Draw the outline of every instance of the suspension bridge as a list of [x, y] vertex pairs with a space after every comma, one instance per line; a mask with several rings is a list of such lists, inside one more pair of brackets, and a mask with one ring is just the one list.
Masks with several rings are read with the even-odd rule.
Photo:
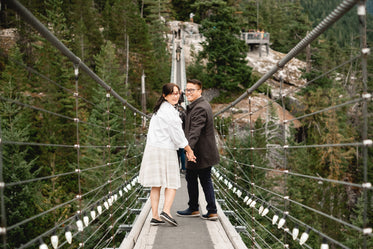
[[[0, 136], [0, 171], [1, 223], [0, 231], [3, 248], [70, 248], [315, 248], [372, 248], [372, 222], [369, 212], [372, 208], [371, 166], [372, 140], [368, 120], [372, 100], [371, 91], [368, 87], [367, 59], [370, 53], [366, 39], [366, 12], [365, 1], [344, 0], [270, 70], [233, 102], [215, 113], [216, 135], [221, 154], [221, 163], [213, 168], [213, 177], [218, 204], [219, 221], [213, 222], [196, 219], [177, 218], [180, 227], [149, 227], [149, 190], [138, 185], [137, 178], [146, 136], [146, 129], [140, 123], [149, 116], [132, 105], [82, 61], [27, 9], [17, 1], [9, 0], [5, 2], [48, 43], [57, 49], [71, 62], [71, 78], [74, 84], [67, 86], [52, 78], [47, 73], [28, 66], [17, 58], [9, 58], [9, 63], [16, 65], [20, 69], [12, 75], [27, 74], [29, 80], [39, 82], [34, 93], [22, 93], [27, 96], [9, 94], [3, 89], [0, 96], [2, 102]], [[360, 19], [360, 51], [349, 60], [307, 82], [306, 88], [320, 77], [331, 75], [344, 66], [357, 65], [361, 67], [354, 83], [360, 86], [357, 93], [344, 98], [335, 97], [329, 106], [316, 107], [306, 114], [289, 119], [272, 116], [270, 111], [266, 111], [269, 122], [263, 122], [259, 128], [254, 120], [255, 114], [279, 102], [285, 114], [285, 94], [259, 108], [253, 105], [254, 91], [264, 83], [347, 13], [357, 9], [356, 18]], [[347, 159], [354, 163], [353, 168], [341, 168], [331, 177], [312, 170], [308, 166], [313, 164], [309, 151], [314, 149], [321, 151], [321, 155], [331, 154], [343, 149]], [[316, 120], [321, 116], [328, 120], [329, 129], [321, 130], [319, 136], [325, 138], [323, 144], [310, 144], [305, 137], [300, 143], [289, 140], [294, 121], [305, 122]], [[346, 120], [338, 120], [338, 112], [347, 110], [360, 113], [361, 132], [344, 141], [336, 136], [334, 123], [341, 124]], [[250, 107], [246, 142], [238, 142], [236, 125], [224, 118], [223, 114], [233, 112], [233, 108], [245, 99]], [[179, 84], [184, 90], [186, 80], [182, 38], [173, 40], [171, 81]], [[17, 127], [17, 120], [35, 113], [40, 124], [53, 120], [61, 122], [52, 130], [45, 130], [44, 137], [26, 133], [28, 127]], [[360, 196], [360, 214], [351, 212], [348, 217], [341, 215], [338, 206], [355, 194]], [[54, 103], [46, 103], [42, 97], [52, 90], [63, 93], [71, 99], [65, 106], [56, 99]], [[184, 187], [177, 194], [173, 210], [185, 208], [187, 199]], [[67, 196], [56, 198], [62, 186], [72, 179], [76, 180]], [[38, 209], [29, 212], [24, 203], [31, 194], [36, 201]], [[54, 139], [52, 135], [62, 131], [70, 131], [62, 141]], [[21, 178], [14, 172], [15, 168], [25, 170]], [[60, 113], [63, 108], [70, 108], [70, 116]], [[91, 95], [90, 88], [98, 89], [94, 99]], [[15, 160], [15, 153], [20, 156], [28, 154], [21, 160]], [[90, 117], [85, 116], [88, 109], [96, 115]], [[15, 206], [24, 213], [12, 213]], [[47, 162], [49, 168], [39, 167], [42, 162]], [[269, 161], [275, 161], [276, 167], [270, 167]], [[26, 173], [27, 165], [35, 170]], [[276, 136], [275, 140], [269, 141], [268, 136]], [[302, 158], [294, 157], [295, 150]], [[200, 200], [203, 209], [203, 195]], [[339, 194], [332, 195], [333, 190]]]

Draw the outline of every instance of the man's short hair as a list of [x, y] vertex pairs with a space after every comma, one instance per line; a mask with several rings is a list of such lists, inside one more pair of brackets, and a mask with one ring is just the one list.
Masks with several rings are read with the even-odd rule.
[[200, 81], [196, 79], [187, 79], [187, 83], [190, 83], [198, 85], [200, 89], [202, 89], [202, 85], [201, 81]]

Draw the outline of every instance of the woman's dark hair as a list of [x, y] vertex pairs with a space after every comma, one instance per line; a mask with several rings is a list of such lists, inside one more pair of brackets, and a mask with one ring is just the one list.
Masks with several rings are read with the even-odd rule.
[[164, 97], [165, 96], [166, 96], [173, 93], [174, 89], [174, 87], [177, 87], [179, 92], [180, 90], [180, 89], [178, 85], [173, 83], [168, 83], [164, 85], [163, 84], [162, 90], [162, 94], [156, 103], [154, 109], [153, 108], [153, 113], [156, 114], [160, 107], [163, 102], [166, 101]]

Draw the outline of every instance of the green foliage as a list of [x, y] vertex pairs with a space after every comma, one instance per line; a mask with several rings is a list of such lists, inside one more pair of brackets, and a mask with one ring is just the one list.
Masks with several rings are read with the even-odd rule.
[[73, 34], [75, 34], [71, 44], [72, 50], [81, 60], [88, 65], [93, 68], [95, 66], [94, 61], [93, 55], [98, 54], [101, 44], [103, 44], [103, 35], [100, 29], [102, 26], [102, 17], [101, 19], [99, 13], [95, 6], [95, 0], [83, 1], [76, 0], [71, 3], [65, 5], [67, 20], [69, 27], [69, 31]]
[[188, 75], [188, 78], [194, 79], [198, 79], [202, 82], [205, 83], [209, 82], [209, 78], [205, 68], [201, 62], [202, 61], [197, 60], [196, 63], [194, 63], [188, 66], [186, 70], [186, 74]]
[[[7, 225], [12, 225], [72, 199], [81, 191], [85, 194], [81, 207], [88, 207], [97, 201], [97, 196], [104, 196], [131, 178], [141, 161], [139, 155], [143, 151], [144, 131], [141, 118], [130, 110], [126, 109], [112, 97], [107, 98], [105, 91], [85, 75], [78, 75], [78, 95], [88, 99], [90, 103], [76, 102], [71, 92], [64, 89], [76, 89], [72, 64], [56, 49], [13, 14], [2, 16], [2, 27], [17, 27], [21, 34], [16, 47], [1, 59], [0, 98], [0, 130], [3, 141], [31, 142], [45, 144], [75, 145], [78, 141], [87, 146], [79, 150], [52, 146], [38, 146], [3, 144], [4, 182], [11, 183], [35, 178], [70, 173], [65, 176], [4, 188]], [[237, 38], [241, 29], [263, 29], [271, 34], [272, 49], [286, 53], [305, 36], [308, 31], [334, 8], [341, 1], [281, 1], [273, 0], [251, 1], [211, 1], [193, 0], [163, 1], [101, 0], [74, 0], [67, 4], [61, 0], [23, 1], [30, 10], [68, 47], [75, 53], [118, 93], [136, 106], [140, 103], [140, 81], [142, 73], [146, 74], [146, 89], [157, 90], [169, 79], [170, 57], [167, 51], [165, 36], [168, 27], [158, 17], [188, 21], [190, 12], [195, 13], [194, 21], [202, 24], [201, 31], [206, 38], [199, 59], [187, 69], [188, 78], [199, 78], [205, 86], [220, 88], [221, 94], [214, 102], [227, 103], [235, 99], [242, 87], [249, 88], [261, 75], [252, 75], [245, 59], [247, 47]], [[223, 141], [234, 150], [224, 154], [231, 160], [220, 163], [223, 168], [235, 174], [228, 177], [247, 190], [282, 208], [283, 200], [262, 189], [272, 189], [282, 193], [285, 188], [291, 199], [361, 227], [365, 210], [368, 218], [368, 227], [372, 227], [372, 204], [363, 202], [364, 191], [339, 187], [334, 184], [297, 177], [273, 173], [271, 169], [281, 169], [286, 154], [287, 167], [291, 172], [349, 182], [361, 182], [364, 164], [356, 148], [341, 147], [323, 148], [300, 148], [281, 153], [277, 148], [267, 149], [267, 143], [280, 146], [284, 144], [281, 131], [272, 127], [278, 119], [257, 120], [254, 127], [247, 126], [245, 131], [237, 131], [233, 118], [216, 118], [217, 129]], [[290, 145], [337, 144], [361, 140], [362, 117], [357, 109], [343, 108], [304, 118], [302, 129], [292, 130], [287, 142]], [[312, 80], [359, 52], [358, 21], [353, 10], [311, 45], [312, 72], [303, 75], [308, 80]], [[290, 105], [299, 116], [342, 103], [350, 96], [373, 88], [373, 81], [369, 75], [366, 90], [360, 80], [342, 83], [332, 80], [337, 75], [323, 76], [309, 85], [300, 94], [301, 106]], [[73, 216], [79, 208], [77, 201], [7, 233], [10, 248], [15, 248], [46, 231], [59, 222]], [[362, 235], [297, 205], [288, 205], [289, 213], [316, 228], [325, 231], [332, 237], [352, 248], [363, 241]], [[60, 116], [16, 105], [13, 101], [19, 101], [67, 117], [79, 117], [81, 122], [77, 124]], [[272, 249], [280, 247], [262, 227], [257, 229]], [[313, 248], [320, 246], [320, 238], [313, 233], [307, 243]], [[340, 69], [344, 75], [350, 75], [351, 69], [358, 67], [361, 61], [350, 64], [350, 69]], [[268, 223], [265, 228], [280, 238], [284, 235]], [[20, 66], [24, 63], [44, 75], [30, 73]], [[125, 206], [135, 202], [137, 197], [131, 196], [125, 200]], [[82, 238], [87, 239], [94, 231], [89, 226]], [[110, 218], [107, 214], [94, 221], [100, 224]], [[369, 55], [367, 72], [372, 72], [372, 61]], [[268, 87], [264, 83], [257, 91], [265, 93]], [[251, 188], [250, 182], [260, 183], [260, 188]], [[296, 222], [288, 220], [286, 225], [291, 229]], [[288, 241], [290, 247], [298, 247], [298, 242]], [[88, 193], [93, 189], [104, 185], [97, 193]], [[367, 147], [369, 158], [373, 155], [373, 148]], [[105, 232], [99, 231], [95, 236], [104, 238]], [[366, 167], [371, 170], [373, 162], [368, 160]], [[258, 217], [258, 221], [266, 223], [268, 218]], [[129, 214], [126, 219], [130, 223], [135, 217]], [[372, 113], [372, 105], [368, 101], [368, 113]], [[368, 169], [368, 179], [373, 178], [373, 172]], [[352, 49], [346, 52], [344, 47], [352, 44]], [[83, 173], [76, 174], [78, 163]], [[367, 137], [372, 138], [372, 130], [368, 129]], [[368, 127], [372, 127], [372, 119], [367, 119]], [[94, 238], [86, 247], [94, 247]], [[269, 112], [274, 114], [274, 106], [269, 106]], [[128, 51], [129, 66], [125, 65]], [[365, 200], [372, 200], [369, 192]], [[117, 145], [108, 149], [107, 144]], [[125, 78], [127, 68], [130, 76]], [[252, 147], [263, 149], [251, 151]], [[245, 212], [242, 217], [250, 219]], [[368, 32], [368, 43], [372, 40]], [[83, 183], [79, 191], [78, 182]], [[368, 15], [368, 25], [372, 21]], [[352, 75], [351, 79], [362, 75]], [[239, 132], [248, 134], [242, 137]]]
[[214, 87], [229, 90], [237, 89], [237, 85], [250, 81], [251, 70], [247, 65], [245, 58], [246, 56], [247, 48], [243, 41], [238, 38], [238, 35], [240, 30], [236, 20], [232, 14], [233, 13], [233, 9], [227, 6], [225, 2], [221, 1], [216, 1], [204, 2], [196, 2], [195, 6], [199, 9], [201, 13], [210, 13], [202, 22], [202, 27], [200, 31], [206, 39], [206, 41], [202, 42], [203, 50], [199, 53], [200, 58], [207, 59], [206, 70], [209, 80], [209, 81], [205, 83], [206, 87]]
[[[359, 29], [357, 28], [359, 25], [359, 20], [356, 16], [357, 11], [356, 6], [345, 15], [338, 21], [334, 24], [332, 29], [330, 29], [325, 32], [325, 36], [326, 40], [332, 39], [336, 41], [340, 47], [351, 47], [349, 46], [359, 47], [359, 40], [355, 38], [357, 38], [359, 34]], [[315, 0], [311, 1], [305, 0], [300, 0], [305, 12], [314, 26], [318, 23], [322, 21], [325, 17], [341, 3], [341, 1], [337, 0], [324, 1], [320, 0]], [[372, 23], [373, 19], [372, 13], [368, 11], [367, 19], [368, 25]], [[367, 32], [368, 40], [373, 41], [373, 32]], [[372, 7], [371, 1], [366, 1], [368, 7]]]
[[[36, 159], [28, 160], [33, 154], [33, 149], [29, 146], [22, 146], [11, 143], [12, 142], [27, 142], [32, 134], [31, 124], [32, 118], [32, 112], [14, 103], [13, 101], [29, 102], [28, 98], [24, 95], [25, 87], [23, 83], [27, 78], [26, 72], [20, 65], [15, 63], [15, 61], [21, 61], [23, 57], [16, 46], [10, 53], [7, 65], [1, 74], [0, 81], [0, 108], [1, 112], [0, 121], [0, 136], [3, 141], [7, 141], [11, 144], [1, 146], [2, 153], [3, 177], [2, 181], [8, 183], [16, 183], [34, 178], [35, 174]], [[18, 184], [12, 187], [5, 188], [4, 193], [4, 204], [6, 208], [6, 218], [8, 226], [13, 225], [29, 217], [38, 213], [37, 203], [35, 200], [35, 193], [38, 188], [38, 184], [30, 183], [28, 184]], [[39, 220], [38, 222], [32, 222], [7, 232], [10, 248], [15, 248], [28, 241], [30, 237], [36, 236], [42, 228], [37, 229], [38, 225], [45, 226], [45, 223]]]
[[[190, 13], [195, 13], [195, 9], [193, 8], [193, 4], [197, 1], [195, 0], [173, 0], [172, 2], [173, 14], [175, 19], [177, 20], [186, 21], [190, 21]], [[194, 20], [196, 20], [196, 22], [198, 22], [198, 18]]]
[[149, 38], [153, 48], [152, 52], [153, 60], [157, 62], [151, 67], [150, 72], [148, 70], [147, 77], [148, 77], [147, 81], [150, 81], [150, 88], [157, 91], [161, 89], [162, 85], [166, 83], [169, 77], [169, 73], [171, 69], [169, 61], [170, 61], [170, 55], [164, 52], [167, 50], [167, 43], [165, 34], [169, 32], [168, 28], [166, 24], [161, 18], [169, 20], [169, 11], [170, 6], [169, 2], [164, 0], [160, 2], [148, 1], [144, 1], [148, 4], [144, 7], [149, 13], [144, 13], [144, 17], [147, 22], [150, 35], [150, 38]]

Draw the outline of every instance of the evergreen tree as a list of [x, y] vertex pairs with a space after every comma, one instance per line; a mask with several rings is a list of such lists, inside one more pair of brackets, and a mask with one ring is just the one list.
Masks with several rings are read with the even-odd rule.
[[[18, 64], [22, 62], [22, 55], [17, 47], [14, 47], [9, 55], [9, 59], [6, 66], [1, 74], [0, 81], [0, 87], [1, 91], [0, 98], [0, 136], [3, 141], [14, 142], [29, 142], [32, 135], [31, 123], [32, 117], [32, 111], [17, 104], [11, 101], [15, 101], [27, 104], [30, 102], [29, 93], [25, 83], [28, 81], [27, 76], [27, 72]], [[33, 179], [37, 172], [36, 163], [32, 149], [28, 146], [23, 146], [11, 143], [6, 145], [2, 145], [3, 161], [3, 178], [5, 183], [17, 183], [21, 181]], [[35, 215], [39, 212], [38, 207], [38, 203], [34, 195], [40, 184], [28, 183], [26, 184], [18, 184], [12, 187], [8, 187], [4, 189], [5, 203], [5, 213], [8, 227]], [[9, 248], [17, 248], [22, 244], [26, 243], [29, 239], [38, 235], [43, 229], [45, 225], [42, 220], [37, 220], [11, 230], [7, 231], [8, 243]]]
[[[176, 20], [185, 21], [190, 21], [190, 13], [195, 13], [195, 8], [193, 8], [193, 4], [197, 1], [195, 0], [174, 0], [172, 1], [173, 13]], [[196, 22], [199, 22], [200, 20], [197, 16]]]
[[[345, 245], [351, 248], [363, 248], [364, 242], [364, 236], [366, 236], [365, 238], [367, 243], [367, 247], [365, 248], [372, 248], [373, 246], [373, 242], [370, 238], [369, 235], [363, 235], [361, 232], [351, 231], [353, 229], [347, 229], [350, 231], [344, 233], [345, 235]], [[371, 223], [369, 224], [364, 224], [364, 203], [365, 201], [362, 194], [358, 199], [358, 200], [355, 207], [352, 211], [351, 219], [351, 223], [356, 226], [359, 227], [363, 228], [364, 226], [365, 225], [370, 227]], [[370, 207], [371, 209], [371, 204]]]
[[79, 0], [74, 0], [72, 3], [65, 6], [65, 13], [67, 17], [67, 21], [69, 25], [69, 29], [70, 33], [74, 35], [71, 43], [73, 52], [86, 64], [90, 67], [94, 69], [94, 60], [93, 55], [97, 54], [100, 48], [103, 43], [102, 24], [102, 19], [98, 11], [94, 0], [85, 1]]
[[138, 107], [141, 100], [141, 92], [140, 88], [141, 76], [144, 71], [147, 76], [147, 84], [153, 85], [159, 79], [154, 75], [152, 74], [158, 62], [154, 56], [154, 53], [152, 45], [150, 41], [149, 29], [144, 19], [140, 17], [139, 11], [136, 5], [130, 0], [116, 0], [112, 6], [108, 4], [106, 5], [104, 13], [105, 25], [105, 37], [117, 45], [117, 52], [120, 59], [120, 64], [124, 66], [124, 73], [126, 70], [127, 48], [127, 39], [129, 46], [129, 76], [127, 80], [129, 84], [128, 92], [130, 97], [129, 101], [135, 100]]
[[286, 53], [305, 37], [308, 31], [312, 29], [311, 24], [307, 17], [304, 13], [299, 1], [288, 1], [266, 0], [262, 0], [259, 5], [259, 15], [260, 17], [258, 25], [259, 29], [270, 33], [271, 47], [273, 49], [280, 52]]
[[148, 78], [150, 75], [152, 81], [151, 88], [157, 90], [161, 88], [164, 83], [168, 82], [169, 74], [171, 69], [170, 66], [170, 56], [167, 52], [167, 33], [169, 32], [168, 28], [166, 24], [166, 20], [169, 20], [170, 5], [168, 0], [165, 0], [157, 2], [151, 1], [146, 1], [147, 5], [146, 4], [147, 15], [144, 15], [145, 20], [146, 19], [150, 36], [150, 40], [153, 47], [153, 55], [152, 59], [156, 61], [155, 65], [152, 67], [150, 72], [147, 72]]
[[206, 39], [206, 41], [202, 42], [203, 50], [199, 53], [199, 57], [207, 60], [206, 67], [206, 72], [210, 80], [203, 84], [207, 87], [213, 87], [231, 90], [235, 90], [239, 84], [244, 85], [245, 87], [249, 86], [251, 70], [247, 65], [245, 58], [246, 57], [247, 47], [238, 37], [240, 31], [235, 18], [233, 15], [233, 9], [227, 6], [225, 2], [218, 0], [210, 2], [202, 1], [197, 1], [195, 5], [201, 13], [209, 13], [207, 18], [202, 21], [202, 27], [200, 31]]
[[[39, 41], [34, 43], [33, 57], [35, 61], [34, 68], [44, 76], [32, 75], [31, 82], [33, 82], [33, 91], [39, 92], [39, 96], [32, 99], [32, 104], [50, 112], [39, 112], [35, 115], [33, 123], [33, 142], [44, 144], [51, 144], [51, 146], [40, 146], [35, 148], [35, 154], [39, 154], [37, 177], [56, 175], [62, 173], [74, 171], [76, 167], [76, 150], [53, 145], [71, 145], [76, 144], [76, 124], [70, 120], [61, 117], [61, 115], [73, 118], [75, 114], [74, 104], [75, 100], [70, 92], [64, 89], [75, 89], [72, 78], [73, 76], [73, 68], [72, 63], [47, 41], [40, 37]], [[56, 177], [51, 180], [51, 183], [45, 183], [40, 190], [35, 193], [35, 198], [39, 200], [40, 209], [47, 210], [56, 205], [72, 198], [77, 193], [75, 177]], [[45, 0], [46, 15], [39, 18], [46, 23], [52, 33], [61, 41], [69, 47], [70, 36], [66, 22], [66, 18], [62, 9], [63, 4], [63, 0]], [[70, 210], [58, 210], [52, 214], [44, 217], [44, 221], [51, 226], [57, 221], [64, 212], [70, 212]], [[56, 112], [58, 115], [51, 114]]]

